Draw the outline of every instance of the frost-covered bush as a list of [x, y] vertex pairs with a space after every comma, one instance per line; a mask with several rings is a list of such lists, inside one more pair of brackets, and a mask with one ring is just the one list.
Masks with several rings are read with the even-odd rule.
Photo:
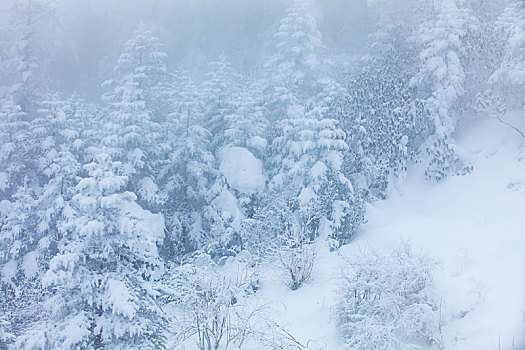
[[283, 282], [292, 290], [296, 290], [301, 287], [304, 283], [310, 279], [316, 262], [316, 248], [313, 242], [306, 236], [300, 232], [295, 232], [278, 238], [283, 244], [275, 249], [275, 254], [277, 258], [278, 267], [282, 270], [282, 274]]
[[252, 303], [250, 297], [259, 288], [258, 283], [256, 266], [247, 253], [246, 258], [228, 259], [223, 266], [213, 261], [208, 254], [197, 252], [189, 261], [174, 267], [169, 271], [175, 315], [177, 322], [180, 326], [178, 333], [179, 340], [195, 337], [199, 349], [207, 350], [216, 349], [226, 349], [233, 344], [239, 346], [248, 338], [256, 333], [253, 322], [256, 318], [260, 309]]
[[243, 220], [243, 229], [252, 251], [266, 258], [280, 269], [283, 283], [291, 289], [296, 290], [310, 278], [316, 262], [316, 250], [314, 242], [317, 237], [317, 229], [319, 222], [315, 202], [311, 202], [309, 208], [303, 211], [297, 209], [296, 201], [285, 200], [281, 197], [268, 196], [267, 200], [259, 205], [250, 219]]
[[407, 244], [396, 249], [389, 255], [382, 255], [366, 250], [349, 262], [338, 290], [340, 297], [336, 310], [338, 328], [345, 340], [346, 347], [350, 349], [415, 349], [421, 346], [439, 347], [441, 343], [440, 336], [440, 302], [433, 288], [433, 278], [436, 262], [426, 255], [414, 253]]
[[275, 312], [269, 304], [261, 302], [256, 292], [260, 289], [258, 271], [258, 258], [245, 251], [217, 262], [208, 254], [198, 251], [181, 264], [172, 266], [167, 271], [166, 292], [168, 306], [166, 310], [175, 317], [172, 331], [177, 335], [175, 341], [180, 345], [195, 342], [198, 349], [206, 350], [229, 349], [300, 349], [304, 348], [289, 331], [275, 321], [276, 317]]

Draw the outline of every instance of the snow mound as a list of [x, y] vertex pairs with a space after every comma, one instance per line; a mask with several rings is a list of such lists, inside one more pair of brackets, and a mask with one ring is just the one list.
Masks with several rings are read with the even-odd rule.
[[263, 174], [261, 162], [248, 150], [246, 148], [238, 147], [230, 147], [222, 150], [220, 156], [221, 161], [219, 171], [226, 179], [230, 186], [244, 193], [251, 194], [263, 190], [265, 186], [266, 177]]

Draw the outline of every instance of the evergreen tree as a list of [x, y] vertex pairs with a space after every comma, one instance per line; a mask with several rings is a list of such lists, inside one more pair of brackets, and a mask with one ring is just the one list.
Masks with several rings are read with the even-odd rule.
[[24, 178], [17, 183], [18, 189], [9, 199], [2, 201], [8, 211], [2, 212], [1, 238], [2, 251], [11, 253], [1, 258], [2, 267], [8, 267], [12, 271], [10, 277], [3, 281], [2, 288], [5, 292], [1, 305], [2, 310], [12, 316], [14, 326], [11, 333], [18, 336], [44, 316], [40, 304], [47, 293], [41, 283], [41, 277], [48, 268], [50, 259], [56, 254], [57, 242], [60, 236], [57, 224], [63, 217], [63, 211], [69, 202], [80, 171], [78, 136], [84, 138], [87, 144], [89, 140], [85, 135], [76, 107], [81, 107], [75, 98], [64, 100], [57, 94], [51, 94], [41, 102], [37, 117], [26, 123], [28, 127], [27, 137], [24, 141], [24, 157], [21, 161], [24, 166]]
[[217, 61], [208, 62], [209, 70], [206, 74], [206, 79], [202, 84], [199, 93], [203, 110], [203, 122], [202, 126], [209, 130], [214, 137], [212, 146], [214, 150], [218, 150], [225, 144], [225, 137], [224, 133], [227, 128], [227, 119], [231, 118], [236, 108], [234, 99], [240, 91], [240, 87], [238, 84], [238, 77], [234, 74], [229, 60], [226, 55], [220, 55]]
[[265, 102], [269, 111], [269, 121], [274, 122], [289, 114], [294, 114], [296, 106], [300, 106], [318, 93], [317, 86], [319, 63], [317, 52], [321, 46], [322, 40], [321, 34], [318, 29], [315, 17], [311, 13], [311, 8], [306, 0], [294, 0], [292, 6], [286, 10], [286, 15], [280, 22], [278, 30], [274, 35], [276, 53], [266, 62], [265, 67], [268, 77], [264, 85], [268, 98]]
[[18, 104], [14, 103], [13, 99], [10, 97], [1, 99], [0, 112], [0, 139], [2, 146], [0, 150], [0, 198], [7, 199], [12, 195], [23, 182], [25, 174], [29, 173], [26, 161], [30, 153], [29, 144], [31, 128], [31, 124], [25, 120], [26, 113], [23, 112]]
[[320, 234], [319, 230], [323, 219], [330, 219], [333, 232], [330, 234], [338, 244], [347, 242], [363, 219], [363, 210], [362, 203], [357, 196], [349, 179], [342, 174], [343, 153], [348, 151], [348, 146], [345, 141], [345, 134], [339, 127], [337, 121], [328, 114], [329, 106], [340, 91], [340, 87], [335, 83], [327, 79], [322, 82], [325, 86], [316, 103], [306, 110], [298, 109], [295, 118], [284, 119], [282, 123], [284, 134], [274, 140], [273, 147], [281, 150], [281, 156], [277, 158], [282, 165], [279, 173], [274, 176], [270, 184], [272, 189], [298, 199], [298, 207], [294, 209], [304, 217], [303, 221], [312, 216], [317, 216], [315, 220], [310, 220], [311, 238], [315, 238]]
[[464, 174], [471, 170], [471, 166], [458, 156], [458, 150], [453, 137], [459, 117], [459, 109], [460, 99], [465, 93], [465, 75], [462, 61], [464, 56], [463, 38], [466, 33], [467, 28], [477, 25], [476, 21], [466, 9], [458, 8], [454, 1], [444, 0], [437, 3], [436, 17], [423, 23], [415, 36], [415, 40], [421, 44], [423, 48], [419, 55], [421, 66], [418, 74], [414, 76], [411, 83], [421, 91], [420, 97], [424, 99], [433, 120], [434, 130], [427, 143], [427, 151], [431, 158], [426, 171], [427, 178], [439, 180], [450, 174]]
[[209, 204], [211, 187], [217, 176], [216, 160], [211, 145], [212, 135], [205, 126], [206, 122], [206, 115], [203, 109], [199, 92], [185, 71], [179, 70], [175, 75], [175, 91], [174, 112], [170, 114], [165, 126], [168, 143], [168, 155], [166, 160], [159, 170], [158, 177], [161, 190], [166, 196], [166, 201], [161, 208], [166, 218], [167, 232], [165, 248], [165, 252], [171, 259], [183, 253], [204, 248], [210, 243], [207, 227], [204, 217], [205, 208]]
[[155, 284], [157, 272], [162, 270], [163, 264], [156, 247], [163, 241], [164, 225], [162, 216], [152, 214], [136, 204], [136, 197], [133, 193], [120, 190], [127, 182], [126, 176], [116, 175], [122, 168], [120, 163], [112, 161], [109, 155], [100, 152], [94, 162], [83, 166], [90, 176], [80, 180], [75, 188], [76, 193], [69, 204], [62, 209], [63, 218], [57, 225], [59, 229], [58, 254], [51, 259], [48, 270], [43, 279], [44, 286], [50, 288], [52, 295], [45, 303], [50, 318], [32, 328], [16, 341], [19, 348], [48, 348], [67, 349], [72, 347], [117, 349], [124, 348], [136, 349], [162, 346], [164, 319], [157, 300], [159, 293]]
[[266, 134], [269, 127], [268, 121], [266, 117], [266, 110], [259, 101], [262, 91], [258, 91], [256, 84], [249, 84], [248, 87], [243, 89], [237, 93], [234, 99], [234, 109], [233, 113], [225, 117], [227, 128], [224, 132], [226, 146], [235, 146], [247, 148], [255, 154], [262, 157], [266, 154], [267, 144]]
[[171, 78], [167, 72], [163, 60], [165, 54], [161, 52], [159, 41], [141, 26], [135, 33], [135, 37], [126, 43], [125, 52], [121, 55], [115, 68], [117, 79], [106, 81], [103, 85], [113, 88], [103, 96], [103, 100], [109, 104], [109, 116], [111, 121], [106, 128], [108, 135], [104, 144], [112, 147], [116, 157], [123, 162], [124, 175], [129, 176], [128, 189], [139, 195], [140, 202], [156, 211], [165, 199], [159, 192], [158, 186], [155, 182], [155, 170], [157, 163], [164, 156], [164, 147], [161, 141], [162, 137], [161, 123], [171, 111], [171, 107], [164, 102], [166, 95], [171, 93], [169, 86]]
[[502, 95], [512, 97], [511, 103], [523, 106], [524, 101], [522, 92], [525, 81], [525, 4], [521, 1], [512, 1], [509, 5], [498, 19], [497, 24], [503, 31], [507, 39], [502, 62], [491, 77], [489, 81], [499, 89]]
[[34, 35], [37, 30], [36, 24], [45, 17], [52, 15], [53, 8], [49, 2], [45, 0], [23, 0], [14, 2], [9, 12], [10, 18], [10, 24], [4, 32], [8, 40], [9, 49], [6, 59], [1, 61], [2, 67], [0, 71], [4, 73], [2, 77], [2, 85], [6, 84], [8, 87], [8, 95], [11, 96], [14, 104], [20, 106], [21, 111], [25, 113], [25, 118], [31, 118], [36, 111], [39, 101], [47, 91], [49, 83], [41, 63], [36, 57], [34, 48], [35, 42]]
[[[344, 172], [357, 186], [356, 190], [363, 193], [368, 200], [381, 199], [386, 197], [392, 180], [396, 177], [402, 178], [409, 162], [416, 160], [421, 145], [432, 129], [424, 102], [414, 96], [414, 89], [410, 87], [410, 80], [416, 68], [413, 49], [410, 45], [394, 35], [399, 45], [366, 60], [361, 71], [349, 80], [346, 94], [343, 94], [330, 105], [330, 112], [339, 122], [346, 133], [346, 141], [350, 149], [345, 155]], [[405, 31], [399, 31], [400, 36]]]
[[170, 163], [162, 172], [165, 182], [163, 186], [163, 191], [168, 197], [166, 214], [170, 235], [170, 245], [174, 246], [172, 254], [176, 252], [191, 251], [195, 249], [205, 248], [210, 242], [203, 216], [206, 207], [210, 200], [210, 192], [213, 182], [217, 175], [216, 171], [215, 158], [211, 152], [210, 139], [210, 133], [200, 125], [190, 125], [184, 137], [178, 138], [179, 143], [170, 156]]
[[465, 92], [461, 110], [463, 113], [477, 109], [479, 94], [494, 89], [490, 82], [490, 77], [494, 74], [495, 68], [501, 64], [505, 53], [505, 43], [501, 38], [503, 34], [502, 30], [498, 24], [498, 17], [501, 13], [503, 4], [499, 2], [488, 2], [477, 0], [469, 0], [464, 3], [469, 12], [476, 18], [478, 25], [467, 27], [463, 40], [463, 44], [465, 52], [463, 59], [465, 74], [465, 86], [470, 87]]

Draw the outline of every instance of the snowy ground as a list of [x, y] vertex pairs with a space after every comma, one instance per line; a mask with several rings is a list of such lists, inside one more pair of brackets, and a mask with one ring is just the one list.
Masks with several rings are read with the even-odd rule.
[[[360, 247], [367, 246], [386, 252], [403, 241], [409, 240], [416, 250], [426, 251], [441, 263], [437, 279], [438, 290], [443, 297], [443, 319], [449, 322], [444, 329], [446, 349], [525, 349], [525, 161], [518, 134], [495, 120], [481, 117], [466, 121], [462, 128], [468, 132], [458, 134], [458, 143], [466, 152], [475, 169], [473, 173], [462, 177], [452, 177], [438, 184], [425, 181], [420, 165], [410, 169], [408, 177], [392, 194], [389, 199], [370, 206], [367, 214], [368, 222], [354, 242], [341, 250], [340, 254], [350, 256]], [[321, 247], [318, 254], [318, 266], [311, 281], [297, 291], [290, 291], [280, 284], [274, 270], [267, 272], [261, 295], [279, 311], [281, 323], [308, 349], [341, 349], [331, 314], [336, 298], [334, 291], [342, 262], [341, 257]]]

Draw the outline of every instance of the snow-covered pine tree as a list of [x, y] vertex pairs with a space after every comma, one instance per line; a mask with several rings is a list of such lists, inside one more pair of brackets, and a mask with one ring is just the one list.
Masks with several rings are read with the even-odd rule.
[[7, 323], [3, 325], [7, 333], [16, 336], [32, 323], [41, 318], [41, 313], [37, 303], [44, 294], [44, 290], [40, 287], [38, 259], [40, 245], [38, 239], [36, 216], [33, 212], [37, 196], [27, 183], [18, 187], [15, 193], [7, 200], [0, 201], [0, 264], [1, 268], [0, 293], [0, 314], [6, 315]]
[[[0, 304], [4, 311], [13, 313], [13, 318], [17, 327], [13, 333], [18, 336], [24, 327], [36, 321], [42, 314], [37, 306], [45, 294], [40, 282], [41, 276], [48, 267], [49, 260], [56, 252], [56, 242], [59, 237], [56, 225], [67, 202], [71, 197], [71, 191], [80, 172], [80, 164], [73, 154], [73, 141], [80, 127], [71, 115], [66, 115], [69, 100], [63, 101], [57, 93], [43, 100], [37, 117], [31, 121], [30, 139], [26, 140], [29, 146], [29, 153], [25, 162], [28, 170], [23, 183], [12, 198], [3, 202], [13, 213], [3, 213], [2, 238], [3, 251], [10, 252], [9, 260], [5, 263], [13, 269], [12, 276], [5, 287], [11, 286], [12, 293], [3, 294], [6, 299]], [[2, 257], [2, 264], [6, 261]]]
[[414, 97], [414, 90], [409, 85], [411, 76], [415, 73], [416, 63], [414, 57], [413, 46], [405, 42], [406, 28], [401, 27], [396, 33], [390, 33], [392, 40], [396, 42], [395, 49], [380, 51], [366, 60], [361, 71], [347, 81], [347, 93], [334, 100], [330, 108], [330, 112], [346, 132], [346, 141], [350, 149], [345, 158], [344, 173], [357, 185], [356, 191], [363, 192], [368, 201], [386, 197], [394, 176], [402, 177], [409, 162], [416, 159], [420, 146], [430, 131], [429, 119], [423, 102]]
[[[57, 225], [63, 210], [72, 197], [74, 188], [82, 171], [82, 165], [86, 156], [84, 146], [92, 144], [96, 141], [90, 139], [85, 129], [89, 126], [84, 125], [83, 118], [84, 107], [76, 94], [67, 99], [62, 99], [59, 93], [51, 94], [40, 104], [39, 115], [32, 122], [34, 145], [33, 156], [35, 160], [35, 166], [40, 176], [39, 183], [41, 190], [35, 203], [33, 211], [37, 218], [37, 230], [33, 233], [39, 237], [39, 254], [41, 258], [41, 268], [47, 269], [49, 260], [56, 252], [56, 242], [60, 236]], [[78, 142], [81, 137], [83, 143]]]
[[[305, 110], [307, 103], [317, 92], [317, 74], [318, 62], [316, 51], [321, 45], [321, 35], [317, 28], [316, 19], [312, 16], [309, 5], [306, 1], [296, 0], [285, 11], [285, 16], [281, 19], [278, 29], [273, 35], [272, 42], [275, 48], [274, 53], [264, 65], [262, 75], [255, 84], [258, 95], [258, 103], [262, 108], [264, 118], [269, 124], [265, 138], [269, 145], [262, 159], [265, 161], [265, 167], [271, 177], [281, 173], [283, 159], [287, 156], [285, 151], [281, 149], [285, 125], [284, 119], [293, 119], [299, 110]], [[270, 192], [250, 203], [250, 207], [246, 209], [247, 217], [243, 224], [243, 245], [253, 242], [258, 246], [266, 239], [276, 236], [280, 231], [280, 227], [288, 224], [279, 219], [286, 217], [285, 213], [290, 212], [290, 207], [282, 208], [275, 207], [275, 203], [283, 203], [297, 210], [298, 193], [297, 189], [289, 191], [283, 184], [279, 184], [280, 188]]]
[[74, 189], [76, 193], [62, 211], [62, 219], [57, 225], [60, 235], [57, 247], [59, 253], [51, 259], [48, 270], [43, 279], [44, 286], [50, 289], [51, 296], [45, 303], [48, 319], [44, 318], [16, 340], [16, 346], [23, 349], [44, 348], [65, 349], [76, 348], [137, 349], [162, 347], [163, 339], [164, 316], [158, 303], [159, 292], [156, 283], [157, 273], [162, 272], [163, 264], [156, 247], [162, 243], [164, 234], [163, 216], [142, 209], [135, 201], [136, 197], [133, 193], [122, 190], [127, 181], [126, 177], [118, 174], [123, 166], [118, 162], [113, 162], [110, 156], [101, 151], [92, 163], [83, 165], [89, 176], [80, 180]]
[[171, 111], [171, 106], [163, 101], [171, 99], [171, 76], [166, 72], [166, 68], [163, 62], [165, 55], [161, 50], [157, 39], [141, 25], [135, 33], [135, 37], [127, 42], [115, 68], [116, 78], [104, 82], [103, 86], [112, 87], [102, 98], [109, 106], [109, 122], [106, 128], [108, 135], [105, 139], [105, 144], [113, 148], [116, 157], [122, 161], [124, 174], [129, 177], [128, 189], [137, 194], [142, 205], [146, 205], [153, 210], [158, 210], [165, 199], [159, 190], [158, 186], [155, 182], [155, 169], [164, 154], [165, 150], [161, 141], [163, 135], [161, 123]]
[[[59, 237], [56, 224], [75, 184], [80, 168], [77, 158], [74, 154], [78, 154], [78, 138], [83, 129], [79, 122], [78, 113], [72, 110], [81, 106], [71, 100], [62, 100], [58, 94], [50, 94], [46, 97], [42, 97], [38, 105], [39, 110], [34, 112], [30, 121], [24, 121], [24, 113], [12, 103], [3, 105], [2, 131], [8, 133], [1, 136], [3, 146], [1, 167], [4, 181], [2, 191], [2, 208], [0, 215], [0, 240], [3, 254], [0, 260], [0, 265], [5, 276], [2, 280], [2, 298], [0, 307], [12, 322], [11, 335], [17, 336], [43, 316], [40, 303], [46, 294], [41, 285], [41, 277], [48, 266], [49, 261], [56, 252], [56, 242]], [[90, 140], [82, 135], [86, 144]]]
[[27, 160], [30, 152], [31, 124], [25, 120], [26, 115], [18, 104], [15, 103], [11, 97], [5, 97], [0, 100], [0, 139], [2, 146], [0, 149], [0, 194], [2, 199], [8, 199], [16, 191], [18, 186], [22, 185], [25, 174], [29, 173], [26, 168], [27, 166]]
[[5, 36], [10, 47], [6, 59], [1, 61], [2, 68], [0, 70], [4, 74], [1, 85], [7, 84], [9, 86], [8, 93], [12, 98], [14, 104], [20, 106], [21, 111], [26, 113], [25, 117], [30, 119], [37, 108], [39, 101], [49, 87], [49, 83], [41, 63], [37, 59], [34, 50], [35, 41], [34, 35], [37, 30], [36, 26], [38, 22], [47, 17], [52, 15], [53, 7], [49, 1], [45, 0], [22, 0], [15, 1], [9, 12], [10, 24], [5, 31]]
[[211, 136], [208, 130], [197, 124], [188, 127], [178, 140], [178, 144], [170, 155], [170, 162], [162, 171], [163, 181], [162, 190], [167, 196], [165, 215], [167, 222], [169, 235], [168, 240], [172, 250], [170, 255], [205, 248], [211, 241], [204, 217], [204, 212], [210, 201], [210, 189], [217, 175], [215, 158], [211, 150]]
[[[263, 102], [266, 109], [271, 128], [269, 132], [269, 142], [282, 133], [282, 120], [294, 116], [300, 109], [305, 109], [308, 102], [318, 93], [319, 63], [317, 52], [322, 43], [315, 17], [311, 13], [309, 3], [304, 0], [294, 0], [290, 7], [285, 10], [286, 16], [281, 19], [279, 27], [273, 38], [275, 45], [275, 52], [264, 65], [264, 76], [261, 85], [265, 98]], [[276, 170], [281, 166], [276, 158]], [[275, 150], [274, 156], [279, 157], [279, 151]], [[270, 156], [274, 153], [270, 149]]]
[[[48, 259], [47, 245], [45, 244], [46, 234], [41, 228], [39, 202], [44, 194], [42, 189], [46, 183], [48, 174], [43, 174], [39, 165], [39, 160], [43, 153], [40, 145], [49, 144], [50, 139], [41, 134], [52, 130], [39, 128], [35, 111], [37, 100], [26, 113], [13, 99], [13, 95], [1, 98], [0, 115], [0, 139], [2, 146], [0, 153], [0, 207], [0, 257], [1, 285], [0, 310], [7, 315], [12, 322], [7, 331], [15, 337], [33, 321], [39, 317], [39, 308], [35, 305], [45, 294], [39, 283], [43, 267]], [[22, 92], [23, 81], [18, 87]], [[52, 211], [52, 204], [47, 210]]]
[[465, 76], [465, 86], [470, 87], [465, 92], [461, 111], [466, 112], [474, 110], [478, 107], [477, 101], [480, 93], [484, 93], [489, 89], [493, 89], [489, 81], [495, 70], [502, 62], [505, 52], [505, 41], [501, 40], [503, 33], [502, 29], [498, 24], [497, 20], [503, 9], [503, 2], [488, 2], [480, 0], [467, 0], [462, 3], [468, 10], [478, 21], [478, 25], [467, 27], [463, 39], [463, 45], [465, 52], [463, 59], [463, 64]]
[[[63, 138], [72, 137], [75, 132], [65, 126], [67, 122], [69, 127], [77, 127], [72, 120], [67, 120], [63, 110], [65, 103], [60, 99], [59, 94], [50, 95], [47, 100], [40, 103], [41, 107], [48, 107], [48, 109], [42, 108], [37, 116], [28, 122], [21, 120], [25, 114], [13, 104], [8, 104], [4, 107], [2, 115], [2, 128], [5, 133], [1, 135], [4, 146], [1, 160], [3, 161], [0, 167], [2, 176], [2, 199], [15, 201], [12, 197], [16, 195], [18, 188], [36, 201], [43, 195], [48, 182], [56, 176], [70, 176], [70, 172], [57, 171], [54, 162], [60, 159], [60, 155], [67, 147]], [[25, 228], [22, 235], [26, 239], [38, 241], [34, 228]], [[27, 211], [26, 215], [36, 215], [37, 208], [33, 207]], [[64, 184], [63, 188], [71, 187], [71, 182]]]
[[[295, 117], [283, 120], [283, 135], [275, 139], [273, 146], [281, 150], [281, 168], [278, 174], [274, 176], [270, 184], [270, 188], [292, 198], [298, 198], [297, 207], [291, 210], [297, 212], [304, 222], [308, 221], [310, 226], [310, 240], [322, 234], [319, 230], [324, 220], [330, 220], [332, 231], [330, 235], [336, 245], [347, 242], [359, 226], [363, 218], [363, 207], [358, 195], [354, 191], [351, 183], [342, 172], [343, 153], [347, 151], [348, 147], [344, 140], [346, 135], [339, 127], [337, 121], [327, 114], [328, 107], [341, 91], [341, 87], [333, 81], [327, 79], [321, 82], [326, 86], [315, 102], [307, 111], [300, 109]], [[312, 216], [316, 216], [315, 220], [306, 220]]]
[[224, 134], [228, 124], [226, 119], [231, 118], [237, 108], [234, 101], [240, 92], [239, 77], [233, 72], [229, 58], [225, 55], [220, 55], [217, 60], [208, 63], [209, 70], [206, 74], [206, 80], [201, 84], [201, 88], [199, 92], [199, 97], [201, 101], [202, 112], [204, 117], [202, 126], [209, 130], [213, 136], [213, 141], [212, 145], [215, 152], [225, 145], [225, 138]]
[[34, 161], [31, 154], [34, 143], [31, 139], [32, 128], [29, 122], [36, 117], [37, 109], [48, 87], [42, 65], [37, 59], [34, 52], [36, 26], [39, 21], [51, 15], [53, 8], [47, 0], [38, 1], [22, 0], [14, 2], [8, 13], [10, 20], [9, 24], [1, 29], [6, 51], [4, 56], [0, 63], [0, 137], [2, 146], [0, 152], [0, 193], [7, 198], [17, 190], [17, 186], [21, 186], [24, 182], [31, 183], [35, 176], [35, 168], [29, 164]]
[[275, 43], [275, 52], [265, 64], [264, 71], [267, 76], [264, 83], [264, 93], [267, 97], [265, 101], [265, 107], [268, 108], [269, 120], [273, 123], [280, 120], [288, 114], [290, 107], [293, 114], [295, 106], [304, 105], [306, 101], [318, 93], [317, 76], [319, 60], [316, 54], [322, 43], [322, 37], [317, 27], [317, 22], [311, 11], [311, 7], [307, 0], [294, 0], [291, 6], [286, 9], [286, 15], [280, 22], [278, 30], [273, 36]]
[[[232, 177], [230, 166], [237, 167], [236, 171], [243, 169], [254, 170], [253, 166], [266, 161], [269, 149], [267, 140], [270, 127], [267, 118], [267, 110], [263, 105], [263, 96], [257, 81], [245, 81], [244, 86], [234, 98], [234, 112], [226, 117], [227, 127], [224, 133], [225, 138], [224, 147], [218, 155], [220, 173], [224, 172], [231, 173], [227, 177]], [[210, 216], [215, 218], [216, 223], [215, 227], [218, 231], [223, 231], [227, 233], [222, 241], [226, 243], [227, 247], [237, 251], [248, 249], [252, 238], [255, 233], [248, 230], [240, 222], [254, 213], [255, 207], [259, 206], [265, 195], [262, 190], [261, 181], [254, 187], [238, 188], [229, 183], [221, 174], [217, 179], [213, 187], [215, 195], [215, 204], [224, 203], [224, 199], [228, 198], [232, 200], [233, 207], [221, 205], [222, 209], [212, 206], [208, 212]], [[251, 182], [255, 178], [261, 179], [264, 175], [262, 165], [259, 172], [246, 174], [243, 182]]]
[[184, 70], [181, 69], [175, 73], [174, 87], [175, 91], [174, 111], [169, 116], [164, 126], [166, 132], [169, 151], [166, 161], [159, 170], [158, 179], [161, 190], [166, 196], [166, 200], [162, 207], [162, 211], [166, 219], [167, 232], [164, 252], [169, 258], [173, 258], [183, 253], [206, 247], [209, 243], [204, 216], [205, 207], [210, 202], [210, 189], [217, 175], [215, 157], [212, 152], [211, 139], [211, 133], [203, 126], [206, 122], [201, 100], [197, 88]]
[[[286, 14], [280, 22], [279, 28], [273, 36], [275, 43], [275, 52], [266, 63], [264, 67], [266, 77], [263, 83], [266, 99], [264, 105], [268, 112], [268, 118], [273, 129], [269, 130], [271, 143], [275, 137], [283, 137], [285, 125], [296, 117], [303, 117], [308, 103], [318, 93], [317, 86], [319, 75], [317, 51], [321, 44], [321, 35], [317, 27], [316, 19], [311, 15], [308, 2], [304, 0], [294, 0], [291, 6], [285, 10]], [[281, 165], [282, 157], [279, 146], [270, 148], [270, 160], [275, 168], [273, 172], [278, 172]]]
[[224, 118], [227, 124], [224, 132], [225, 142], [225, 146], [229, 147], [234, 146], [247, 148], [253, 153], [262, 158], [264, 157], [267, 146], [266, 134], [269, 127], [266, 111], [260, 102], [260, 94], [262, 94], [257, 85], [246, 81], [247, 86], [236, 93], [233, 102], [233, 112]]
[[46, 292], [41, 286], [40, 279], [55, 249], [58, 237], [56, 222], [68, 198], [68, 194], [74, 186], [80, 167], [75, 154], [78, 150], [79, 142], [75, 143], [84, 128], [75, 114], [72, 100], [63, 100], [58, 93], [43, 93], [50, 89], [43, 84], [45, 76], [32, 51], [33, 32], [37, 22], [48, 15], [51, 8], [47, 2], [37, 1], [21, 1], [16, 3], [13, 12], [13, 20], [17, 24], [9, 26], [10, 30], [20, 30], [13, 34], [13, 45], [5, 65], [12, 65], [10, 73], [2, 82], [12, 84], [4, 96], [0, 97], [0, 139], [3, 146], [0, 152], [0, 201], [3, 207], [1, 211], [0, 240], [2, 248], [0, 263], [2, 270], [7, 273], [2, 281], [2, 311], [11, 314], [14, 326], [12, 334], [19, 335], [27, 326], [42, 316], [38, 304]]
[[166, 65], [167, 55], [163, 50], [163, 46], [160, 40], [151, 33], [147, 28], [144, 22], [141, 22], [133, 37], [125, 45], [125, 50], [120, 56], [115, 71], [120, 79], [127, 77], [132, 78], [138, 85], [141, 94], [140, 99], [144, 101], [146, 109], [151, 113], [151, 117], [154, 121], [159, 123], [166, 120], [169, 114], [173, 112], [173, 108], [172, 101], [175, 97], [173, 83], [174, 78], [173, 74], [168, 71]]
[[[310, 134], [313, 138], [304, 144], [303, 151], [312, 155], [316, 162], [311, 168], [310, 173], [311, 179], [306, 181], [318, 196], [319, 209], [330, 220], [330, 232], [329, 237], [334, 248], [349, 241], [360, 226], [364, 219], [364, 212], [363, 197], [361, 192], [355, 190], [351, 179], [345, 175], [345, 154], [351, 152], [346, 141], [346, 135], [331, 108], [337, 100], [347, 95], [347, 91], [340, 85], [328, 77], [319, 81], [324, 90], [317, 96], [314, 104], [308, 113], [310, 127], [297, 133], [301, 139]], [[316, 144], [312, 148], [312, 142]]]
[[410, 30], [418, 25], [420, 20], [431, 11], [431, 6], [428, 2], [413, 0], [406, 0], [401, 3], [395, 3], [388, 0], [368, 0], [367, 5], [375, 16], [374, 30], [368, 37], [369, 40], [367, 53], [368, 59], [381, 56], [389, 51], [396, 51], [403, 50], [408, 48], [407, 38], [410, 34]]
[[477, 25], [476, 19], [471, 15], [467, 9], [459, 8], [453, 0], [441, 0], [434, 4], [437, 13], [429, 20], [423, 22], [415, 34], [413, 39], [423, 47], [419, 55], [421, 63], [419, 71], [413, 78], [411, 83], [420, 93], [419, 97], [424, 100], [433, 120], [434, 131], [427, 141], [427, 151], [430, 156], [430, 161], [426, 170], [426, 176], [430, 179], [440, 180], [448, 175], [465, 174], [471, 170], [471, 166], [458, 155], [458, 149], [454, 141], [454, 133], [459, 117], [459, 109], [460, 99], [465, 93], [465, 75], [462, 61], [464, 57], [463, 37], [466, 33], [467, 29]]
[[279, 122], [271, 148], [271, 160], [275, 168], [270, 184], [270, 190], [288, 199], [284, 202], [298, 206], [289, 209], [298, 215], [300, 226], [308, 222], [309, 239], [316, 239], [320, 234], [321, 223], [326, 223], [325, 228], [329, 228], [328, 219], [332, 224], [332, 237], [337, 244], [347, 242], [352, 235], [362, 219], [362, 205], [357, 199], [353, 202], [353, 189], [351, 183], [342, 173], [343, 152], [349, 150], [345, 140], [345, 134], [340, 128], [337, 121], [328, 114], [329, 106], [343, 89], [331, 79], [323, 78], [320, 71], [317, 50], [321, 45], [321, 37], [307, 1], [293, 1], [292, 7], [286, 10], [287, 15], [281, 22], [279, 30], [274, 36], [277, 40], [277, 52], [265, 66], [273, 71], [272, 81], [273, 87], [273, 101], [277, 106], [269, 105], [271, 118], [278, 118]]
[[[267, 141], [264, 134], [267, 124], [261, 103], [252, 97], [252, 93], [259, 90], [249, 93], [246, 88], [241, 88], [242, 77], [234, 73], [227, 57], [223, 55], [219, 57], [219, 61], [210, 63], [211, 70], [207, 74], [207, 79], [202, 85], [202, 89], [199, 93], [201, 104], [204, 108], [201, 114], [201, 121], [200, 125], [210, 132], [212, 153], [218, 161], [224, 149], [228, 147], [241, 145], [250, 149], [260, 155], [264, 155]], [[240, 220], [244, 215], [241, 201], [250, 206], [250, 197], [238, 192], [230, 187], [223, 175], [214, 168], [215, 177], [210, 182], [211, 186], [207, 194], [209, 203], [203, 208], [205, 229], [207, 233], [206, 248], [213, 255], [226, 255], [231, 254], [231, 249], [236, 250], [240, 247]]]
[[503, 31], [506, 35], [507, 40], [505, 41], [506, 45], [502, 62], [490, 78], [490, 82], [498, 91], [501, 95], [511, 97], [513, 101], [508, 101], [512, 104], [522, 108], [525, 103], [522, 92], [525, 85], [525, 4], [523, 1], [513, 0], [498, 19], [497, 24]]

